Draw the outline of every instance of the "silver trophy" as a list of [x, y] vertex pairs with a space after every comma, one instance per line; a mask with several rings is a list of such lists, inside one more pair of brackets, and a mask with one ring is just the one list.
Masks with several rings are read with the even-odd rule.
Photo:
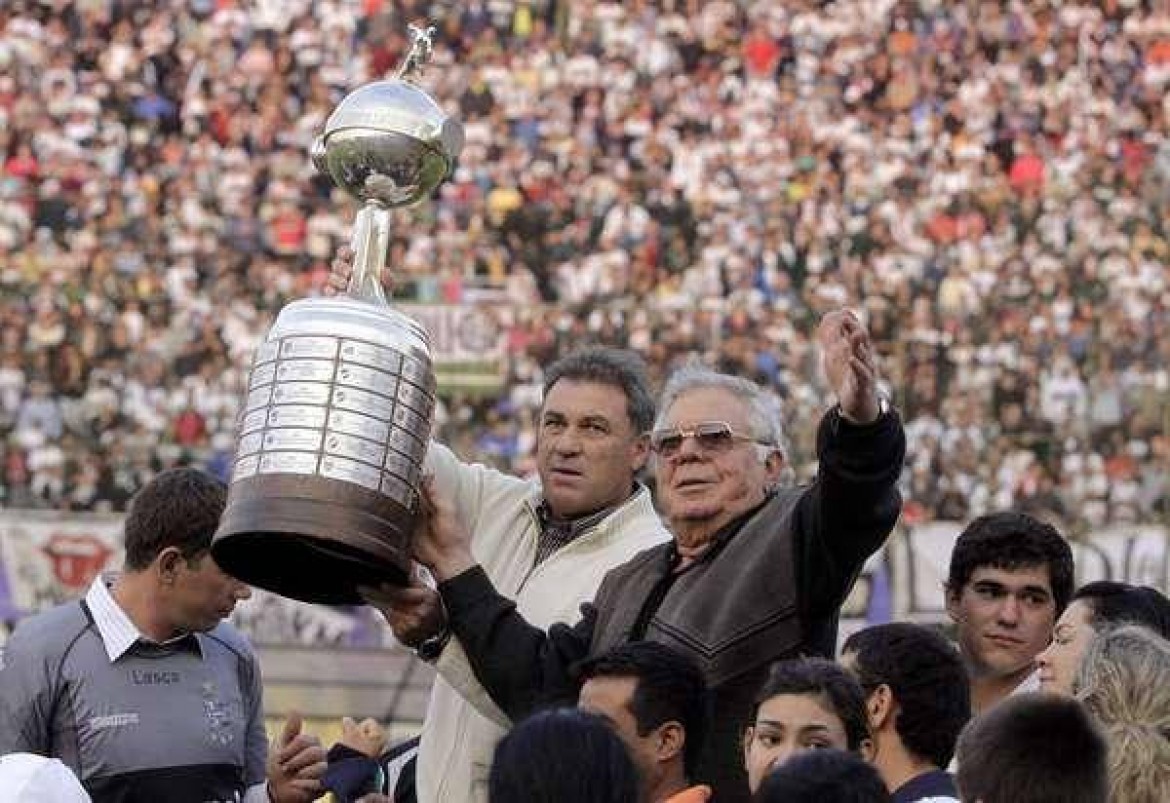
[[430, 55], [432, 30], [411, 26], [413, 45], [394, 78], [368, 84], [347, 95], [331, 115], [310, 153], [315, 167], [363, 204], [355, 223], [353, 272], [345, 296], [294, 301], [283, 308], [255, 355], [241, 421], [227, 505], [211, 549], [221, 568], [243, 581], [299, 600], [332, 604], [359, 604], [357, 586], [406, 581], [410, 570], [410, 540], [419, 504], [419, 484], [432, 421], [435, 385], [428, 335], [417, 322], [389, 307], [380, 283], [391, 235], [391, 209], [422, 202], [451, 171], [463, 144], [463, 128], [411, 79]]

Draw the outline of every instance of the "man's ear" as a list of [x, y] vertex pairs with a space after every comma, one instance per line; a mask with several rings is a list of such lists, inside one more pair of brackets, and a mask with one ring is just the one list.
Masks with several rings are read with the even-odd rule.
[[960, 591], [955, 590], [949, 585], [944, 587], [944, 595], [946, 608], [948, 615], [954, 623], [958, 623], [961, 621], [960, 598]]
[[643, 469], [646, 465], [651, 455], [650, 444], [650, 437], [649, 433], [640, 433], [634, 440], [631, 446], [631, 468], [635, 473]]
[[783, 453], [778, 449], [773, 449], [769, 452], [765, 462], [766, 475], [770, 487], [775, 487], [779, 482], [783, 471], [785, 467], [785, 459]]
[[657, 728], [657, 747], [656, 752], [658, 761], [662, 763], [673, 759], [684, 751], [686, 740], [686, 733], [681, 723], [674, 721], [667, 721]]
[[166, 585], [170, 585], [174, 583], [185, 560], [179, 549], [175, 547], [167, 547], [161, 551], [154, 561], [155, 569], [161, 582]]
[[866, 705], [871, 731], [876, 733], [892, 722], [897, 710], [897, 703], [889, 686], [883, 683], [871, 691], [866, 700]]

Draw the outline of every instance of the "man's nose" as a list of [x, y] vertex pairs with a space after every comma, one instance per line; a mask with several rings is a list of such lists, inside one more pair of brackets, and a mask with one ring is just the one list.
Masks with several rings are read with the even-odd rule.
[[697, 438], [692, 433], [682, 437], [681, 442], [675, 455], [676, 459], [691, 459], [705, 455], [705, 450], [700, 446]]
[[999, 608], [999, 616], [1000, 620], [1006, 623], [1013, 624], [1018, 623], [1020, 616], [1020, 607], [1018, 599], [1013, 594], [1008, 594], [1004, 596]]
[[574, 428], [568, 427], [556, 437], [553, 446], [554, 450], [563, 454], [574, 454], [580, 451], [580, 447], [581, 441], [579, 435]]

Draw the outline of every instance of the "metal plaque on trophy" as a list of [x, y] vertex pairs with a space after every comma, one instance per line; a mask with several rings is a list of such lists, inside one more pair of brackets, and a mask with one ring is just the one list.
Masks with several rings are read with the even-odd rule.
[[212, 546], [215, 561], [227, 572], [248, 583], [298, 600], [331, 604], [360, 604], [356, 586], [406, 581], [410, 570], [410, 540], [419, 505], [419, 487], [434, 407], [435, 383], [427, 334], [418, 323], [389, 306], [380, 283], [391, 234], [391, 209], [422, 202], [451, 171], [463, 144], [463, 129], [411, 77], [430, 55], [432, 31], [411, 27], [413, 43], [395, 78], [370, 83], [350, 93], [332, 113], [312, 150], [313, 165], [363, 204], [354, 225], [354, 264], [346, 295], [300, 300], [284, 306], [255, 355], [241, 417], [227, 505]]

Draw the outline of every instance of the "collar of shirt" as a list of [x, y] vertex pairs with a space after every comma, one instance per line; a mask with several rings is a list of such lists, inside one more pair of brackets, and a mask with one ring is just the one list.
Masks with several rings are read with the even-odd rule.
[[547, 502], [542, 500], [536, 509], [541, 529], [538, 545], [536, 562], [540, 563], [558, 549], [568, 544], [601, 522], [614, 508], [607, 508], [573, 519], [558, 518], [552, 512]]
[[100, 575], [93, 580], [84, 600], [112, 664], [138, 644], [153, 649], [177, 649], [188, 648], [202, 656], [202, 646], [195, 634], [186, 633], [161, 643], [152, 641], [142, 634], [111, 594], [109, 584], [113, 577]]
[[922, 774], [908, 781], [892, 793], [891, 798], [892, 803], [919, 803], [928, 800], [941, 802], [948, 801], [957, 801], [957, 790], [952, 776], [947, 772], [935, 769]]

